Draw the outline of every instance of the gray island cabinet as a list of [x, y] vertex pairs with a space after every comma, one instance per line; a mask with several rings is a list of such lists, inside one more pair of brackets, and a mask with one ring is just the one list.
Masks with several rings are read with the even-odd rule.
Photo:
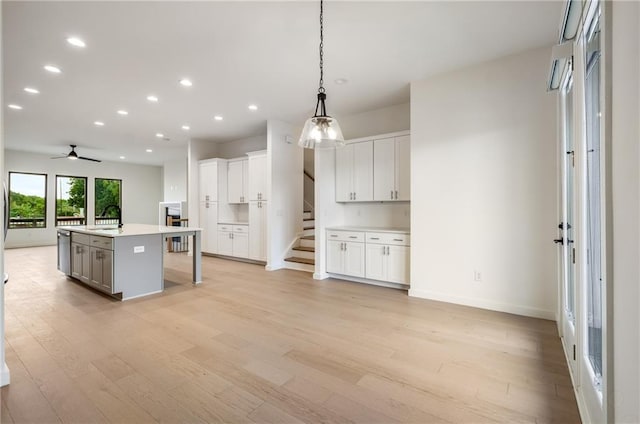
[[[119, 228], [113, 228], [82, 226], [70, 226], [58, 227], [58, 258], [68, 258], [70, 263], [63, 264], [59, 259], [59, 269], [67, 275], [109, 295], [125, 300], [160, 292], [164, 290], [163, 256], [166, 237], [192, 236], [191, 248], [193, 255], [193, 284], [201, 283], [201, 271], [200, 228], [174, 227], [138, 224], [127, 224]], [[70, 243], [60, 241], [66, 237], [70, 238]]]

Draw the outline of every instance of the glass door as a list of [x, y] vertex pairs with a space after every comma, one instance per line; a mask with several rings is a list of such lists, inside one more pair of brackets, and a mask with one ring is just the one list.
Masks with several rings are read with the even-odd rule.
[[561, 183], [562, 191], [562, 220], [559, 226], [560, 238], [555, 241], [561, 245], [562, 281], [562, 332], [564, 347], [575, 379], [577, 375], [576, 370], [576, 286], [575, 237], [575, 165], [574, 110], [572, 65], [570, 63], [561, 88], [562, 138], [561, 154], [562, 160], [562, 179]]

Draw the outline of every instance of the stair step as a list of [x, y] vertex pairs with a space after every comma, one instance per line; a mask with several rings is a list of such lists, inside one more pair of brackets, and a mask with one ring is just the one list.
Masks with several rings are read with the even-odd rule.
[[306, 236], [300, 237], [300, 239], [305, 240], [315, 240], [315, 235], [309, 235], [311, 236]]
[[315, 252], [315, 247], [297, 246], [298, 247], [293, 247], [292, 250], [296, 250], [308, 252]]
[[290, 257], [285, 259], [285, 261], [289, 262], [293, 262], [306, 264], [313, 265], [315, 264], [315, 259], [304, 258], [296, 257]]
[[304, 218], [303, 221], [314, 221], [314, 218]]
[[314, 230], [315, 228], [315, 226], [312, 226], [308, 227], [303, 227], [304, 230]]

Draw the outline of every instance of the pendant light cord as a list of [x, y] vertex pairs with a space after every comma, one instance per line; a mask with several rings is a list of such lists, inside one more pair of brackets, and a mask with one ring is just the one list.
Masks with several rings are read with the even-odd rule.
[[320, 73], [319, 87], [318, 92], [321, 93], [325, 92], [323, 85], [323, 0], [320, 0], [320, 38], [319, 51], [319, 55], [320, 63], [319, 61]]

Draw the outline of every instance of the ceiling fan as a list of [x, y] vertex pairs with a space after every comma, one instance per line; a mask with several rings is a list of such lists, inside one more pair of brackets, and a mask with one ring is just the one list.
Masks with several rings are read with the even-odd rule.
[[85, 157], [79, 156], [75, 151], [76, 146], [78, 145], [70, 144], [71, 150], [68, 154], [63, 156], [51, 157], [51, 159], [57, 159], [66, 158], [71, 160], [75, 160], [79, 159], [92, 161], [97, 162], [101, 162], [101, 160]]

